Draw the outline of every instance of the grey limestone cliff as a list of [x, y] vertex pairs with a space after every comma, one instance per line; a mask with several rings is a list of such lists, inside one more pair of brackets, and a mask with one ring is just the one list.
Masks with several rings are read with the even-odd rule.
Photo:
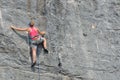
[[[0, 80], [119, 80], [120, 78], [120, 36], [119, 38], [120, 32], [120, 0], [0, 0], [0, 58]], [[50, 52], [49, 54], [44, 54], [43, 50], [40, 48], [38, 51], [39, 54], [37, 60], [37, 64], [34, 72], [32, 69], [31, 71], [30, 64], [31, 66], [30, 51], [27, 32], [14, 31], [10, 29], [10, 25], [14, 25], [18, 27], [27, 27], [31, 19], [34, 19], [36, 23], [35, 25], [41, 30], [45, 30], [47, 33], [45, 36], [47, 39], [48, 48]]]

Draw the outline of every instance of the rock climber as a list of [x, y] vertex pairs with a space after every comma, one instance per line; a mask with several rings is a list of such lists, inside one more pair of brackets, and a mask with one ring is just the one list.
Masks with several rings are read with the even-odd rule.
[[43, 43], [44, 52], [47, 53], [48, 53], [47, 45], [46, 42], [47, 42], [46, 39], [47, 38], [41, 37], [45, 35], [45, 31], [40, 31], [37, 27], [33, 26], [35, 25], [35, 23], [32, 19], [30, 23], [29, 22], [29, 27], [27, 28], [18, 28], [14, 26], [11, 26], [11, 29], [19, 31], [27, 31], [29, 35], [30, 39], [30, 47], [32, 50], [32, 63], [31, 67], [34, 67], [36, 63], [36, 59], [37, 47], [40, 43]]

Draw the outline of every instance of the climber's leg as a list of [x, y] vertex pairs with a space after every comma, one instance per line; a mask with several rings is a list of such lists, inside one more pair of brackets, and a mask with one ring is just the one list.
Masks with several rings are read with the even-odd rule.
[[37, 46], [35, 43], [35, 41], [31, 41], [31, 45], [30, 46], [32, 50], [32, 63], [31, 67], [35, 67], [34, 66], [36, 63], [36, 58]]
[[43, 40], [43, 45], [44, 49], [47, 49], [47, 42], [45, 37]]
[[31, 67], [35, 67], [34, 66], [36, 63], [36, 48], [32, 48], [32, 63]]
[[46, 38], [42, 37], [41, 36], [39, 41], [41, 42], [38, 42], [43, 44], [44, 52], [47, 53], [48, 53], [47, 46], [47, 42]]
[[45, 37], [43, 40], [43, 42], [44, 52], [47, 53], [48, 53], [47, 46], [47, 41]]

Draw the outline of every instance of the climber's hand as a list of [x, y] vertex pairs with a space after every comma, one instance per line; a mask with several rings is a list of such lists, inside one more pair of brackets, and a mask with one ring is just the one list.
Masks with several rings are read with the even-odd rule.
[[11, 25], [10, 27], [11, 29], [15, 29], [15, 26]]

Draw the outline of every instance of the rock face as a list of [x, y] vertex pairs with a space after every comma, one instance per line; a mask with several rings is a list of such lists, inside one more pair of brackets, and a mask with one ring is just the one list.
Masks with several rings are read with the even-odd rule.
[[[120, 26], [119, 28], [120, 22], [120, 0], [1, 0], [0, 3], [0, 60], [0, 80], [119, 80], [120, 78], [120, 36], [119, 38], [120, 32]], [[35, 19], [36, 25], [41, 30], [45, 30], [47, 33], [45, 37], [47, 38], [48, 48], [50, 53], [46, 55], [41, 48], [38, 49], [38, 53], [37, 64], [34, 71], [30, 68], [31, 63], [30, 54], [29, 41], [28, 36], [26, 32], [22, 32], [16, 31], [11, 30], [9, 26], [13, 24], [18, 27], [28, 27], [29, 22], [31, 19]]]

